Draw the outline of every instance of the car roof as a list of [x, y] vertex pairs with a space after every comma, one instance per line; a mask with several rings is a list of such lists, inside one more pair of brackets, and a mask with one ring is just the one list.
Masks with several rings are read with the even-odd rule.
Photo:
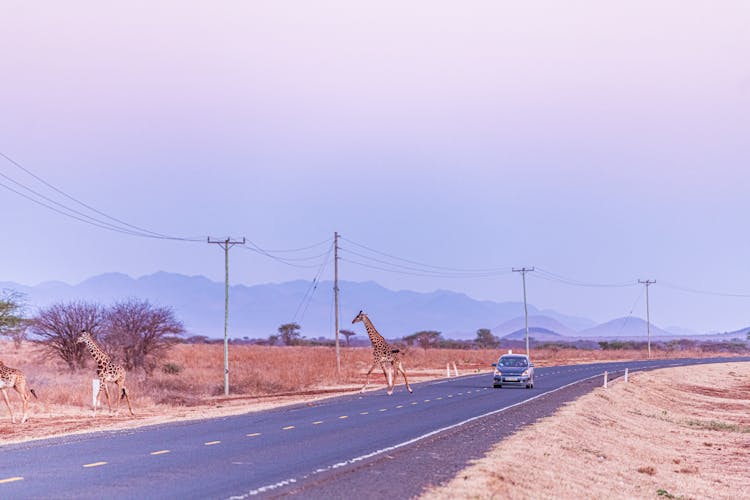
[[505, 355], [501, 355], [501, 359], [504, 358], [519, 358], [528, 359], [528, 357], [527, 355], [517, 354], [503, 354]]

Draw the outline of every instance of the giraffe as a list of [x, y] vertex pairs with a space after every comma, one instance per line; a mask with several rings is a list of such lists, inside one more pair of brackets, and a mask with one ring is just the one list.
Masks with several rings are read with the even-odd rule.
[[29, 392], [37, 399], [36, 392], [32, 389], [27, 389], [26, 380], [25, 376], [20, 370], [8, 367], [0, 360], [0, 389], [11, 416], [12, 423], [17, 423], [7, 394], [7, 388], [13, 388], [18, 392], [22, 400], [23, 406], [23, 413], [21, 423], [25, 423], [28, 419], [28, 402], [30, 398]]
[[376, 365], [379, 364], [385, 375], [388, 386], [387, 394], [392, 395], [395, 382], [395, 377], [400, 371], [403, 375], [406, 387], [411, 394], [413, 392], [408, 382], [407, 377], [400, 358], [399, 349], [394, 348], [388, 344], [375, 328], [368, 316], [361, 310], [358, 315], [353, 319], [352, 323], [363, 322], [367, 331], [373, 347], [373, 362], [369, 370], [366, 375], [366, 381], [360, 392], [364, 392], [369, 383], [369, 377]]
[[108, 382], [115, 382], [118, 388], [118, 394], [121, 394], [116, 400], [115, 414], [119, 407], [120, 399], [125, 398], [131, 415], [135, 416], [130, 402], [128, 393], [124, 385], [126, 372], [123, 367], [112, 362], [110, 356], [103, 351], [93, 338], [90, 332], [83, 330], [78, 337], [76, 343], [85, 343], [97, 365], [97, 374], [100, 384], [95, 400], [94, 411], [94, 415], [96, 415], [96, 408], [99, 404], [101, 393], [103, 388], [107, 400], [110, 413], [112, 410], [109, 391], [107, 385]]

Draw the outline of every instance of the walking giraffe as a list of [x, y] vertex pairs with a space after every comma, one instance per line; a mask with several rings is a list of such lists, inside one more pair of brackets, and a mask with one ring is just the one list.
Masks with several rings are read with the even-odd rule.
[[94, 340], [90, 332], [83, 330], [77, 338], [77, 343], [85, 343], [97, 364], [97, 373], [100, 383], [95, 400], [94, 409], [94, 416], [96, 413], [96, 408], [100, 403], [100, 397], [103, 388], [107, 400], [110, 413], [112, 412], [110, 397], [107, 382], [115, 382], [118, 388], [118, 397], [116, 401], [115, 414], [119, 408], [120, 399], [125, 398], [127, 402], [130, 414], [134, 416], [128, 393], [124, 385], [126, 372], [123, 367], [112, 362], [110, 356], [104, 352]]
[[360, 392], [364, 392], [369, 383], [369, 377], [375, 366], [379, 364], [385, 375], [388, 386], [387, 394], [391, 395], [394, 389], [395, 377], [399, 371], [403, 375], [406, 387], [411, 394], [413, 392], [408, 382], [407, 377], [400, 358], [399, 349], [391, 347], [375, 328], [368, 316], [364, 312], [360, 311], [358, 315], [353, 319], [352, 323], [363, 322], [373, 347], [373, 362], [369, 370], [366, 375], [366, 381]]
[[20, 370], [6, 366], [1, 360], [0, 363], [0, 389], [11, 416], [12, 423], [16, 423], [15, 416], [11, 407], [7, 393], [7, 388], [13, 388], [18, 392], [22, 400], [23, 408], [23, 413], [21, 423], [25, 423], [28, 418], [28, 402], [30, 398], [29, 392], [36, 398], [38, 397], [33, 389], [27, 389], [26, 380], [25, 376]]

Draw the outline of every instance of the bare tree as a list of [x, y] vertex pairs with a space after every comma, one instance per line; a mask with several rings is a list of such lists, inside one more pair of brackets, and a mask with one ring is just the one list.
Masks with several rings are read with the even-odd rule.
[[345, 337], [347, 347], [351, 346], [350, 345], [350, 338], [351, 336], [355, 336], [357, 334], [353, 331], [344, 329], [340, 329], [342, 330], [339, 330], [339, 333]]
[[101, 305], [83, 302], [70, 302], [68, 303], [58, 303], [40, 310], [30, 322], [30, 333], [40, 339], [47, 349], [58, 355], [67, 363], [71, 370], [85, 366], [85, 355], [84, 346], [76, 342], [77, 337], [82, 330], [86, 330], [95, 335], [103, 322], [104, 312]]
[[103, 326], [104, 333], [102, 337], [103, 343], [119, 354], [126, 369], [142, 368], [150, 372], [156, 366], [154, 359], [177, 341], [179, 336], [185, 334], [185, 329], [182, 323], [176, 319], [171, 308], [155, 306], [146, 300], [130, 299], [122, 302], [117, 302], [106, 311]]

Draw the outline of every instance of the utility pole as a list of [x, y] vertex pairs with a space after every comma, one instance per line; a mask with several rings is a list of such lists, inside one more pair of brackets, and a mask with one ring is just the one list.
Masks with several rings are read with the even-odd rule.
[[338, 292], [339, 294], [338, 279], [338, 239], [339, 235], [336, 231], [334, 234], [334, 291], [335, 313], [335, 348], [336, 356], [337, 374], [340, 380], [341, 372], [340, 354], [339, 331], [339, 300]]
[[233, 246], [239, 244], [245, 245], [245, 238], [243, 237], [241, 241], [232, 239], [228, 237], [223, 240], [212, 240], [209, 236], [206, 241], [210, 244], [216, 244], [223, 248], [225, 253], [225, 307], [224, 330], [224, 392], [225, 396], [229, 396], [229, 373], [228, 350], [228, 328], [229, 294], [229, 249]]
[[529, 334], [528, 319], [528, 315], [526, 293], [526, 282], [525, 277], [527, 272], [533, 272], [535, 267], [527, 268], [524, 267], [519, 269], [513, 268], [512, 271], [515, 272], [520, 272], [522, 276], [523, 288], [524, 307], [525, 315], [525, 323], [526, 345], [526, 352], [530, 360]]
[[650, 327], [650, 320], [649, 297], [649, 286], [657, 282], [654, 280], [640, 280], [639, 278], [638, 282], [645, 285], [646, 289], [646, 301], [647, 323], [647, 336], [648, 354], [648, 358], [651, 359], [651, 350]]

